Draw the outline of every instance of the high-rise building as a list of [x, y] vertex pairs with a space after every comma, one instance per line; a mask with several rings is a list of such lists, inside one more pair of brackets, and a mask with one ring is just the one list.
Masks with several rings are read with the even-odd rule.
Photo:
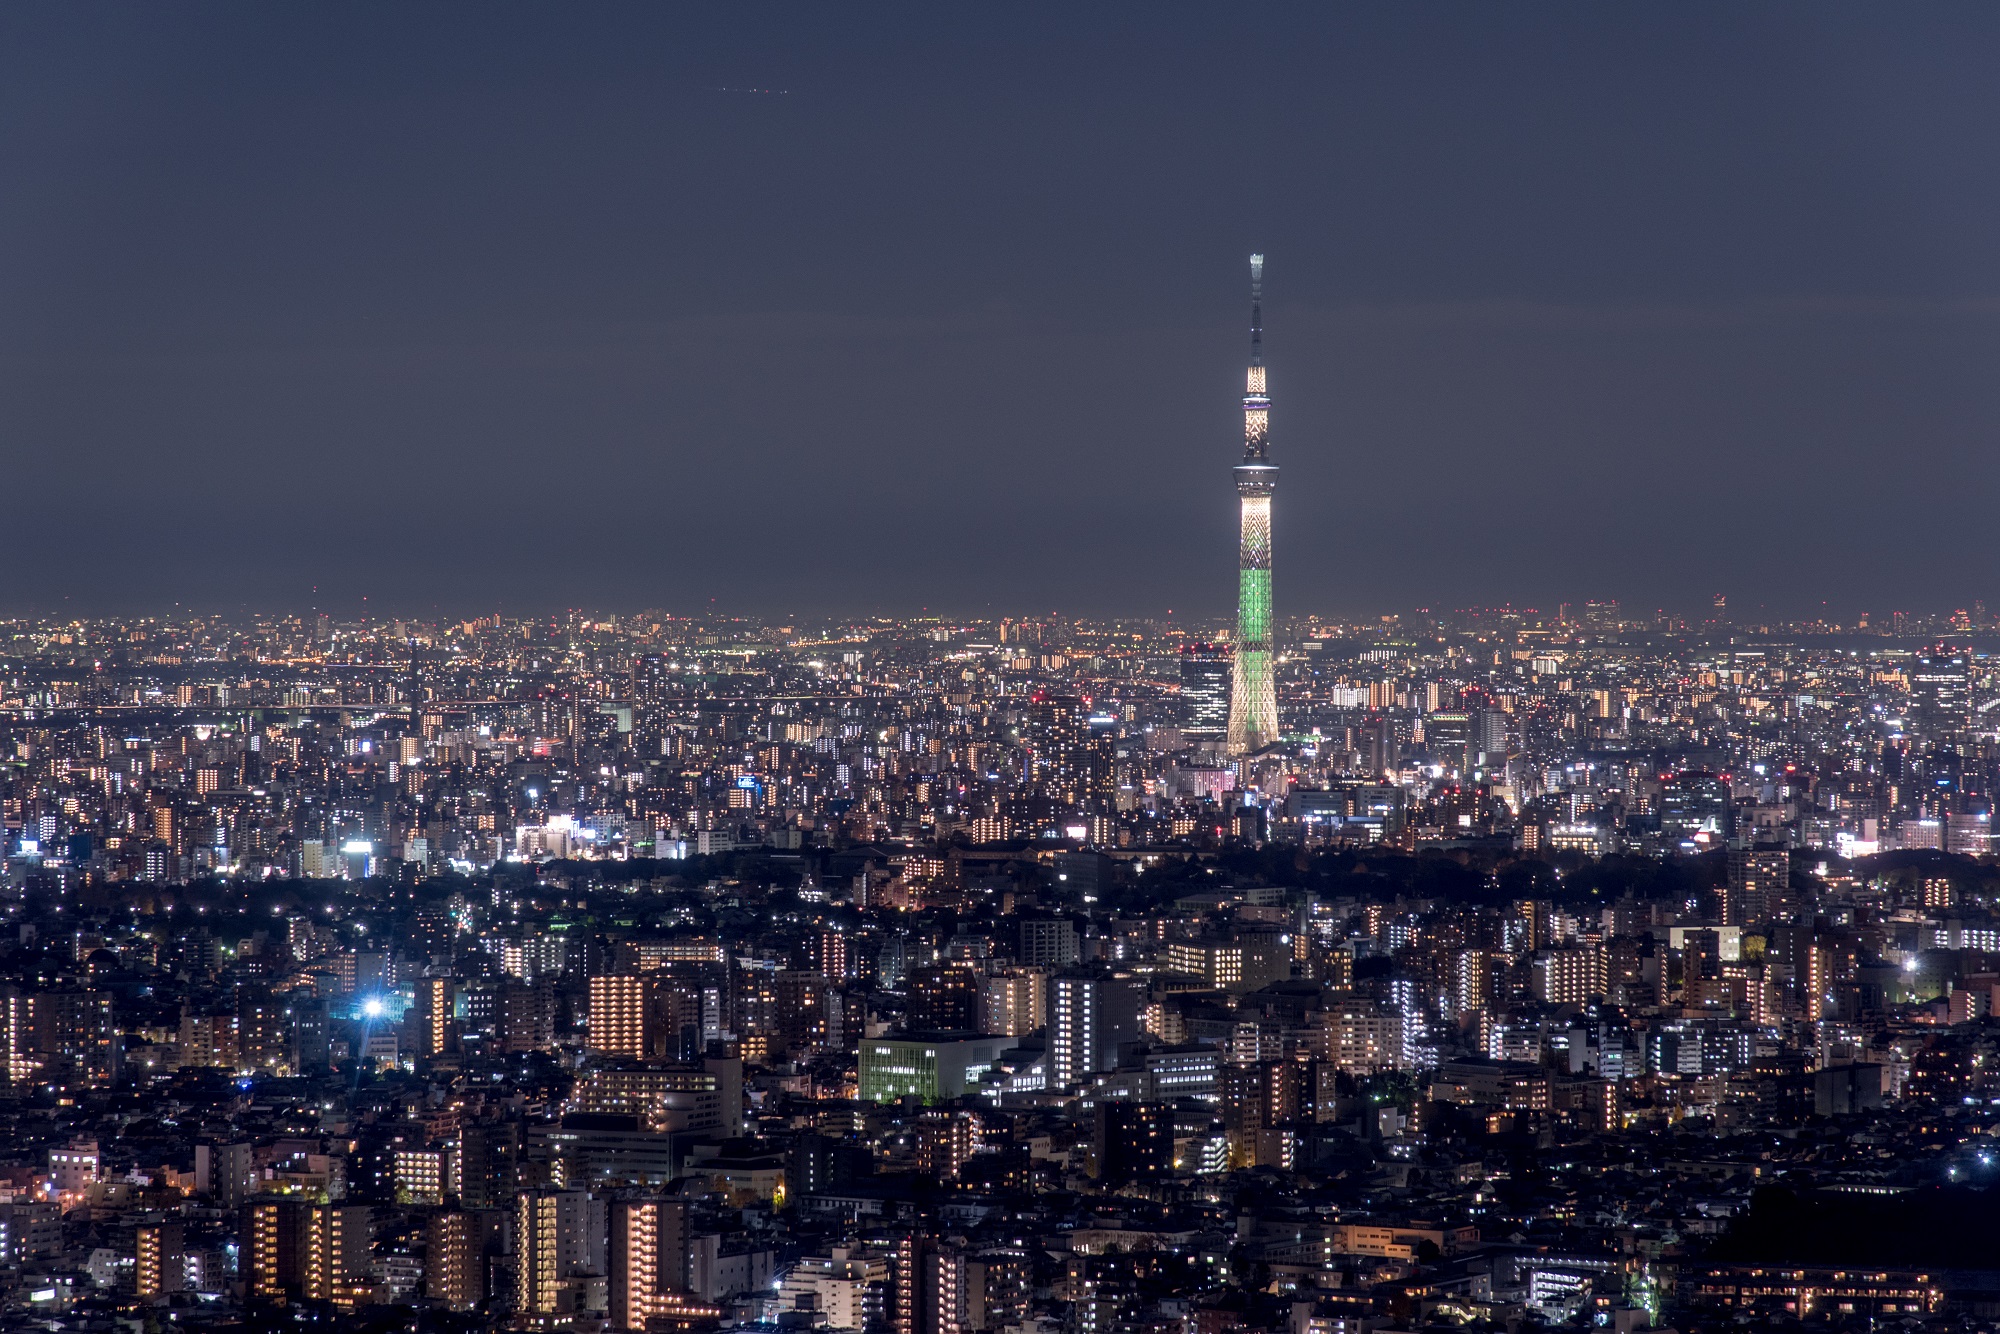
[[342, 1307], [354, 1305], [357, 1295], [355, 1289], [366, 1281], [372, 1242], [372, 1210], [366, 1206], [314, 1204], [306, 1205], [303, 1295], [310, 1300], [326, 1301]]
[[411, 1018], [416, 1051], [420, 1056], [431, 1057], [455, 1050], [457, 1039], [457, 1026], [454, 1018], [455, 1004], [455, 984], [450, 977], [424, 977], [417, 980]]
[[1354, 997], [1320, 1015], [1316, 1052], [1320, 1060], [1350, 1075], [1370, 1075], [1402, 1067], [1408, 1042], [1406, 1032], [1407, 1023], [1403, 1012], [1395, 1007], [1363, 997]]
[[1939, 645], [1921, 654], [1910, 672], [1910, 711], [1917, 726], [1931, 739], [1945, 741], [1955, 738], [1969, 723], [1971, 702], [1966, 654]]
[[1099, 712], [1088, 715], [1084, 740], [1079, 755], [1082, 799], [1088, 814], [1107, 817], [1115, 813], [1117, 797], [1117, 768], [1116, 764], [1118, 719], [1112, 713]]
[[19, 1265], [30, 1259], [55, 1257], [61, 1250], [63, 1245], [62, 1207], [58, 1201], [31, 1201], [17, 1198], [14, 1203], [0, 1203], [0, 1264]]
[[907, 1028], [913, 1031], [980, 1031], [980, 974], [970, 963], [960, 961], [921, 967], [911, 971], [906, 985], [909, 997]]
[[290, 1037], [285, 1004], [271, 994], [267, 987], [247, 985], [239, 988], [237, 999], [237, 1039], [239, 1064], [245, 1068], [268, 1071], [283, 1071], [290, 1054]]
[[1495, 981], [1495, 960], [1493, 951], [1482, 949], [1461, 949], [1454, 953], [1452, 971], [1452, 1003], [1455, 1014], [1462, 1017], [1489, 1005]]
[[1074, 697], [1037, 693], [1029, 706], [1032, 779], [1039, 794], [1064, 805], [1076, 805], [1084, 799], [1087, 783], [1085, 746], [1087, 738], [1085, 717], [1081, 700]]
[[1191, 740], [1220, 740], [1227, 735], [1230, 711], [1230, 690], [1233, 656], [1228, 645], [1200, 642], [1182, 644], [1179, 668], [1181, 732]]
[[241, 1230], [242, 1266], [248, 1295], [253, 1301], [268, 1302], [283, 1301], [298, 1272], [298, 1232], [296, 1210], [305, 1206], [293, 1201], [267, 1198], [253, 1201], [245, 1206]]
[[225, 1209], [238, 1208], [247, 1201], [255, 1189], [255, 1172], [252, 1143], [244, 1142], [225, 1144], [201, 1143], [195, 1149], [195, 1175], [201, 1189], [213, 1196], [216, 1204]]
[[238, 1069], [237, 1016], [233, 1013], [215, 1013], [197, 1014], [183, 1007], [179, 1024], [179, 1047], [183, 1064], [231, 1070]]
[[516, 1123], [498, 1122], [487, 1124], [470, 1124], [461, 1126], [455, 1148], [456, 1158], [451, 1175], [456, 1182], [461, 1203], [468, 1209], [488, 1209], [500, 1206], [512, 1199], [516, 1181], [516, 1164], [519, 1156], [520, 1128]]
[[1530, 988], [1536, 999], [1551, 1005], [1584, 1004], [1592, 998], [1606, 996], [1609, 986], [1609, 955], [1602, 943], [1586, 943], [1537, 953], [1531, 963]]
[[1061, 968], [1077, 962], [1079, 956], [1079, 945], [1074, 923], [1066, 918], [1025, 918], [1020, 923], [1019, 961], [1024, 965], [1034, 967]]
[[245, 1205], [242, 1231], [246, 1288], [254, 1301], [271, 1302], [304, 1299], [349, 1306], [356, 1302], [358, 1289], [366, 1278], [372, 1238], [372, 1210], [367, 1206], [311, 1203], [305, 1200], [267, 1197], [256, 1198]]
[[836, 985], [850, 977], [850, 954], [847, 935], [838, 929], [828, 929], [820, 932], [812, 941], [813, 963], [816, 970]]
[[1240, 506], [1239, 603], [1227, 740], [1231, 754], [1253, 753], [1273, 744], [1278, 738], [1272, 635], [1272, 544], [1271, 505], [1278, 469], [1268, 461], [1269, 398], [1261, 352], [1261, 288], [1263, 255], [1251, 256], [1252, 293], [1251, 358], [1246, 380], [1244, 456], [1234, 471]]
[[1469, 771], [1472, 748], [1473, 716], [1463, 711], [1434, 711], [1423, 720], [1424, 742], [1434, 759], [1462, 777]]
[[1659, 801], [1661, 832], [1670, 840], [1695, 842], [1710, 846], [1726, 841], [1733, 832], [1733, 813], [1729, 786], [1715, 775], [1697, 772], [1676, 774], [1662, 783]]
[[33, 1081], [38, 1065], [35, 1057], [32, 996], [13, 986], [0, 988], [0, 1062], [4, 1062], [4, 1070], [0, 1070], [10, 1086], [21, 1087]]
[[135, 1231], [135, 1295], [144, 1301], [183, 1289], [185, 1270], [184, 1234], [182, 1224], [173, 1222], [142, 1224]]
[[775, 974], [773, 981], [778, 1003], [776, 1034], [780, 1048], [791, 1055], [811, 1054], [838, 1048], [844, 1050], [841, 997], [823, 974], [801, 970], [783, 970]]
[[1015, 968], [999, 974], [982, 978], [980, 982], [980, 1019], [977, 1030], [984, 1033], [1018, 1037], [1032, 1033], [1045, 1026], [1048, 1006], [1048, 972], [1039, 968]]
[[1489, 768], [1504, 767], [1509, 751], [1510, 741], [1510, 717], [1504, 710], [1492, 708], [1478, 710], [1474, 717], [1473, 735], [1474, 763]]
[[650, 977], [638, 974], [593, 975], [589, 982], [589, 1050], [596, 1054], [642, 1058], [648, 1055], [647, 1033], [652, 987]]
[[520, 1314], [552, 1314], [558, 1310], [564, 1277], [560, 1263], [560, 1193], [551, 1191], [521, 1192], [517, 1198], [514, 1233], [515, 1259], [515, 1311]]
[[1302, 1116], [1308, 1103], [1308, 1067], [1300, 1062], [1272, 1060], [1252, 1064], [1224, 1066], [1220, 1072], [1220, 1115], [1232, 1145], [1232, 1153], [1240, 1166], [1284, 1166], [1289, 1149], [1287, 1141], [1264, 1133], [1290, 1124]]
[[610, 1228], [609, 1322], [614, 1329], [645, 1329], [648, 1318], [666, 1312], [686, 1291], [688, 1283], [687, 1201], [683, 1199], [651, 1199], [616, 1200], [611, 1207]]
[[706, 1049], [707, 1043], [720, 1037], [727, 1026], [724, 1017], [728, 1010], [729, 992], [722, 968], [702, 965], [691, 975], [680, 971], [656, 976], [653, 1009], [654, 1019], [660, 1030], [660, 1051], [671, 1059], [694, 1060]]
[[968, 1324], [967, 1258], [961, 1251], [924, 1234], [912, 1234], [898, 1243], [892, 1268], [894, 1284], [891, 1334], [963, 1334], [978, 1323]]
[[1162, 957], [1170, 970], [1199, 977], [1211, 988], [1234, 991], [1250, 991], [1291, 977], [1290, 938], [1266, 933], [1246, 933], [1237, 941], [1171, 941]]
[[1095, 1107], [1094, 1146], [1097, 1177], [1111, 1183], [1135, 1179], [1168, 1174], [1173, 1168], [1175, 1119], [1171, 1103], [1104, 1098]]
[[1099, 970], [1064, 973], [1052, 979], [1048, 1053], [1050, 1080], [1057, 1088], [1082, 1083], [1089, 1074], [1116, 1068], [1120, 1045], [1139, 1038], [1144, 1002], [1140, 980]]
[[920, 1116], [915, 1127], [918, 1171], [925, 1178], [934, 1180], [956, 1178], [961, 1165], [977, 1152], [981, 1143], [981, 1124], [976, 1115], [962, 1111], [930, 1111]]
[[427, 1296], [455, 1311], [470, 1310], [486, 1297], [485, 1258], [481, 1244], [480, 1215], [460, 1210], [444, 1210], [432, 1214], [428, 1222], [425, 1273]]
[[114, 1013], [111, 993], [66, 989], [40, 992], [10, 1000], [5, 1015], [9, 1078], [62, 1085], [108, 1083], [115, 1077], [120, 1056], [121, 1039]]
[[441, 1205], [448, 1182], [451, 1156], [447, 1150], [439, 1148], [422, 1149], [399, 1149], [393, 1155], [393, 1172], [398, 1200], [409, 1204], [435, 1206]]
[[563, 1312], [570, 1294], [569, 1278], [582, 1274], [604, 1274], [603, 1254], [608, 1233], [606, 1202], [579, 1190], [532, 1190], [517, 1195], [515, 1214], [515, 1312], [526, 1315], [548, 1315]]
[[1791, 851], [1782, 843], [1759, 843], [1746, 846], [1732, 844], [1728, 856], [1728, 876], [1721, 894], [1721, 920], [1727, 925], [1751, 925], [1766, 922], [1789, 893]]
[[283, 998], [289, 1041], [288, 1058], [291, 1067], [295, 1072], [327, 1066], [331, 1060], [332, 1018], [329, 999], [302, 988], [292, 991]]
[[699, 1065], [627, 1064], [591, 1070], [574, 1094], [569, 1109], [592, 1115], [633, 1116], [649, 1129], [677, 1132], [717, 1132], [727, 1135], [741, 1134], [742, 1079], [740, 1059], [711, 1057]]
[[502, 987], [497, 998], [496, 1027], [501, 1049], [509, 1055], [548, 1050], [553, 1045], [555, 1000], [552, 984], [544, 980], [527, 984], [508, 983]]
[[[777, 982], [783, 963], [775, 958], [740, 958], [735, 961], [731, 997], [731, 1024], [748, 1059], [762, 1060], [774, 1057], [778, 1046], [783, 1006]], [[648, 1017], [655, 1008], [649, 996]]]

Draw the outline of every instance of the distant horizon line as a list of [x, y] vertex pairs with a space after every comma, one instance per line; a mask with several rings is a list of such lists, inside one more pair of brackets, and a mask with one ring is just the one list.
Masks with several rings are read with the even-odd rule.
[[[354, 604], [344, 599], [324, 604], [170, 604], [166, 606], [91, 609], [73, 603], [58, 607], [0, 607], [0, 621], [53, 623], [262, 618], [309, 620], [321, 616], [344, 623], [391, 622], [452, 626], [485, 621], [517, 623], [577, 618], [596, 622], [721, 620], [770, 624], [862, 622], [964, 624], [1141, 623], [1229, 626], [1237, 619], [1227, 610], [1184, 612], [1172, 609], [1153, 611], [1002, 610], [842, 608], [771, 610], [750, 606], [679, 609], [657, 606], [530, 605], [516, 609], [503, 604], [452, 611], [436, 606], [424, 611]], [[1607, 623], [1681, 631], [1824, 627], [1831, 631], [1951, 630], [2000, 632], [2000, 616], [1980, 600], [1953, 606], [1797, 610], [1775, 609], [1766, 605], [1680, 610], [1596, 599], [1517, 605], [1508, 603], [1405, 607], [1381, 612], [1299, 612], [1275, 617], [1281, 625], [1368, 628], [1435, 621], [1518, 620], [1534, 625], [1601, 627]]]

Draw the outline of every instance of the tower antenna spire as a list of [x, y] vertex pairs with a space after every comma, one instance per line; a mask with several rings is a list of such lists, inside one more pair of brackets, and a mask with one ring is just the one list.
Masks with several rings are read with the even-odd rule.
[[1262, 254], [1254, 254], [1250, 256], [1252, 312], [1251, 321], [1251, 353], [1250, 364], [1254, 366], [1262, 366], [1261, 349], [1262, 323], [1261, 312], [1262, 276], [1264, 258]]

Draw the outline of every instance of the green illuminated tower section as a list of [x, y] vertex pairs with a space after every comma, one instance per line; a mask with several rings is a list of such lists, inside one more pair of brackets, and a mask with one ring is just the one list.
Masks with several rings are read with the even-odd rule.
[[1240, 503], [1239, 604], [1227, 743], [1232, 754], [1254, 753], [1274, 743], [1278, 737], [1272, 646], [1272, 553], [1271, 502], [1278, 470], [1268, 459], [1269, 396], [1261, 352], [1261, 286], [1263, 255], [1251, 256], [1252, 299], [1251, 355], [1244, 400], [1245, 436], [1243, 461], [1233, 470]]

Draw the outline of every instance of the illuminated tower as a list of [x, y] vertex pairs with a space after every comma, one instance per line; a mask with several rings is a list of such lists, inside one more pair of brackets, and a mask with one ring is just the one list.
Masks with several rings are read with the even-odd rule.
[[1243, 461], [1233, 470], [1240, 502], [1239, 607], [1227, 739], [1230, 754], [1245, 754], [1259, 751], [1277, 741], [1277, 716], [1271, 642], [1272, 607], [1271, 504], [1278, 469], [1268, 462], [1269, 399], [1261, 353], [1261, 284], [1263, 255], [1252, 255], [1251, 260], [1252, 296], [1251, 356], [1244, 399], [1245, 439]]

